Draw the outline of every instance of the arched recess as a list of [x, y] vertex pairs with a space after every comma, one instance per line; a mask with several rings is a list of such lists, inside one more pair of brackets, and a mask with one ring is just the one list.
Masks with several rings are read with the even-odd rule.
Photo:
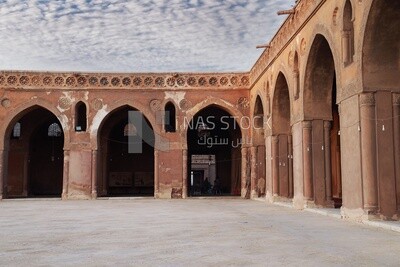
[[273, 184], [272, 188], [274, 196], [289, 198], [293, 198], [293, 161], [292, 157], [293, 151], [290, 118], [291, 109], [288, 83], [286, 78], [282, 72], [280, 72], [276, 80], [272, 106], [272, 165]]
[[97, 180], [97, 191], [99, 196], [154, 196], [154, 152], [155, 138], [153, 128], [147, 118], [138, 110], [128, 105], [124, 105], [115, 109], [107, 115], [101, 123], [98, 132], [98, 148], [99, 162]]
[[312, 155], [312, 172], [310, 177], [304, 179], [310, 179], [309, 197], [318, 205], [323, 206], [332, 206], [334, 203], [337, 208], [341, 206], [342, 191], [341, 172], [340, 143], [340, 130], [339, 107], [337, 103], [337, 93], [335, 61], [331, 48], [326, 38], [318, 33], [313, 41], [307, 63], [305, 75], [304, 96], [304, 115], [307, 120], [311, 121], [312, 133], [311, 147]]
[[170, 101], [165, 105], [164, 124], [164, 128], [165, 132], [175, 132], [176, 130], [176, 109], [174, 104]]
[[207, 196], [211, 195], [222, 196], [224, 195], [239, 196], [241, 192], [241, 136], [242, 138], [240, 125], [231, 114], [226, 111], [223, 107], [212, 104], [198, 111], [191, 119], [187, 126], [188, 166], [187, 188], [189, 196]]
[[400, 81], [399, 77], [400, 69], [400, 1], [378, 0], [374, 0], [371, 7], [365, 31], [363, 47], [363, 54], [362, 63], [364, 88], [377, 89], [394, 89], [399, 90], [400, 86]]
[[354, 50], [354, 35], [353, 14], [353, 8], [350, 0], [346, 0], [344, 7], [343, 14], [343, 24], [342, 41], [343, 61], [345, 65], [353, 62]]
[[265, 144], [264, 129], [265, 125], [264, 108], [260, 95], [257, 95], [256, 100], [254, 105], [253, 120], [252, 130], [253, 130], [253, 156], [255, 156], [251, 172], [252, 179], [252, 187], [253, 195], [257, 197], [261, 197], [265, 196], [266, 175], [265, 160]]
[[76, 104], [75, 109], [75, 131], [80, 132], [85, 132], [87, 128], [87, 108], [85, 103], [81, 101], [80, 101]]
[[12, 198], [15, 197], [61, 197], [63, 181], [63, 176], [64, 154], [63, 150], [64, 144], [64, 132], [60, 122], [56, 116], [52, 112], [45, 108], [38, 105], [33, 105], [23, 110], [11, 119], [6, 129], [4, 137], [5, 151], [6, 152], [4, 177], [5, 189], [4, 196]]

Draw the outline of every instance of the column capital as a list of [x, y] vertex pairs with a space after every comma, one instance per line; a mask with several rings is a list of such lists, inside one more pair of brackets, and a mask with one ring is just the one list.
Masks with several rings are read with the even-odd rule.
[[303, 121], [303, 129], [311, 129], [312, 127], [312, 121]]
[[374, 93], [362, 93], [364, 94], [360, 94], [360, 105], [363, 106], [374, 106], [375, 104], [375, 97]]
[[393, 93], [393, 99], [392, 97], [393, 102], [393, 105], [398, 106], [400, 105], [400, 93]]
[[327, 129], [331, 129], [332, 123], [331, 121], [324, 121], [324, 128]]

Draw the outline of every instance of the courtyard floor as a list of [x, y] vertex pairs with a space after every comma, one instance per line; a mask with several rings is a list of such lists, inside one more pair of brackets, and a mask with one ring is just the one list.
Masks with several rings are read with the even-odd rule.
[[20, 201], [16, 200], [0, 202], [0, 266], [102, 266], [106, 265], [125, 266], [129, 265], [142, 266], [254, 266], [266, 266], [285, 265], [308, 266], [344, 265], [349, 266], [400, 266], [400, 233], [385, 230], [306, 212], [249, 200], [233, 199], [206, 199], [168, 200], [136, 199], [126, 200], [69, 201], [46, 200], [38, 201], [30, 200]]

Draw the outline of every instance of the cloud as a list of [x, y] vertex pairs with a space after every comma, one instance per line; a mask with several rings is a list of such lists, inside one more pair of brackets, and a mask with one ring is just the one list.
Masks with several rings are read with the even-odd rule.
[[66, 0], [60, 1], [38, 0], [2, 0], [0, 4], [0, 69], [67, 71], [156, 72], [173, 71], [249, 71], [262, 51], [254, 49], [256, 45], [268, 42], [285, 19], [276, 15], [277, 10], [289, 8], [291, 4], [286, 0], [106, 0]]

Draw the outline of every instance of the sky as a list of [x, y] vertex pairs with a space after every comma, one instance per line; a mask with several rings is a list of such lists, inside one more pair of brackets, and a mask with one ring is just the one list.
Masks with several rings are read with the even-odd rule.
[[109, 0], [0, 0], [0, 70], [72, 71], [95, 72], [169, 72], [173, 71], [188, 72], [249, 71], [263, 50], [255, 49], [257, 45], [268, 43], [283, 22], [286, 17], [275, 15], [278, 10], [291, 8], [294, 4], [295, 0]]

